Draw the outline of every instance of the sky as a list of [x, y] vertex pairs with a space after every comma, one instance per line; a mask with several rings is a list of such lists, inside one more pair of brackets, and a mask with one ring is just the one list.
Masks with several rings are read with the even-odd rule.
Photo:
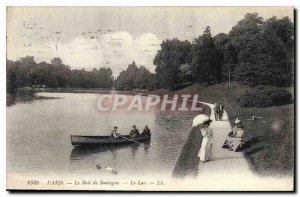
[[11, 60], [16, 60], [27, 55], [34, 56], [36, 62], [44, 61], [48, 62], [55, 57], [60, 57], [66, 65], [71, 66], [71, 69], [83, 69], [90, 70], [94, 68], [107, 67], [111, 67], [115, 77], [123, 70], [134, 60], [138, 66], [144, 66], [154, 73], [155, 67], [153, 64], [153, 59], [160, 48], [160, 43], [166, 39], [178, 38], [180, 40], [192, 40], [202, 34], [206, 27], [210, 25], [212, 36], [221, 33], [228, 33], [237, 22], [243, 18], [246, 13], [252, 13], [256, 12], [265, 19], [275, 16], [279, 17], [288, 16], [293, 20], [293, 7], [7, 7], [7, 58]]

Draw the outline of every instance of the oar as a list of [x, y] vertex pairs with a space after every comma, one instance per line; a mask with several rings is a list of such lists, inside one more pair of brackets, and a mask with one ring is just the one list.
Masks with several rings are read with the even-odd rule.
[[139, 144], [144, 145], [151, 147], [153, 146], [150, 145], [146, 145], [148, 144], [138, 142], [138, 141], [127, 138], [120, 135], [118, 136], [127, 140], [135, 142]]

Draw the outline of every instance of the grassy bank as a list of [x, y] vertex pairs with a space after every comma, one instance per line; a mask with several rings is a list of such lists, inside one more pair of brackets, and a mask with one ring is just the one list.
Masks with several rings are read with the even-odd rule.
[[[235, 83], [233, 83], [230, 87], [225, 84], [219, 84], [206, 87], [202, 87], [198, 85], [194, 85], [174, 92], [169, 92], [165, 90], [158, 90], [150, 93], [155, 93], [162, 94], [166, 93], [171, 94], [199, 94], [199, 100], [211, 103], [222, 101], [229, 115], [231, 123], [233, 123], [236, 117], [240, 117], [244, 124], [246, 132], [244, 138], [246, 145], [243, 151], [245, 156], [253, 171], [263, 176], [273, 175], [291, 175], [294, 171], [294, 104], [265, 108], [242, 108], [237, 105], [235, 101], [236, 97], [246, 90], [248, 88]], [[246, 119], [250, 118], [250, 114], [253, 114], [257, 116], [262, 116], [265, 118], [254, 121], [247, 121]], [[293, 93], [292, 89], [289, 90]]]

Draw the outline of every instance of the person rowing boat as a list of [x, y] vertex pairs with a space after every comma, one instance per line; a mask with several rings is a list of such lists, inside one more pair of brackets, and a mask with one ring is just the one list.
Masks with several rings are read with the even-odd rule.
[[117, 133], [117, 128], [118, 128], [116, 125], [111, 133], [111, 137], [114, 139], [120, 138], [119, 137], [120, 133]]
[[137, 128], [136, 130], [136, 125], [133, 125], [133, 129], [131, 131], [129, 136], [130, 138], [125, 137], [121, 135], [119, 134], [121, 133], [117, 133], [117, 127], [116, 125], [111, 133], [111, 137], [114, 139], [118, 139], [122, 138], [127, 140], [129, 141], [136, 142], [136, 143], [148, 146], [151, 146], [143, 143], [141, 143], [137, 141], [132, 139], [136, 139], [138, 140], [140, 138], [151, 137], [151, 133], [150, 130], [147, 125], [145, 127], [142, 133], [140, 134], [138, 130]]

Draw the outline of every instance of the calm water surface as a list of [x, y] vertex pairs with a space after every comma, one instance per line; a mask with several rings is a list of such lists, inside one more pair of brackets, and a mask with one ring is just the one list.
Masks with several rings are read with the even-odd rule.
[[[96, 108], [96, 104], [99, 94], [57, 93], [38, 93], [43, 96], [58, 97], [61, 99], [42, 100], [38, 100], [31, 103], [14, 105], [7, 108], [7, 169], [8, 173], [21, 174], [83, 174], [87, 176], [102, 172], [97, 171], [96, 164], [103, 166], [108, 166], [118, 170], [117, 176], [121, 176], [126, 175], [130, 176], [151, 174], [152, 175], [162, 175], [170, 176], [191, 127], [193, 117], [200, 112], [182, 112], [178, 113], [162, 112], [159, 110], [154, 110], [147, 112], [130, 112], [123, 110], [112, 112], [99, 112]], [[111, 147], [92, 149], [83, 149], [73, 148], [70, 141], [70, 134], [85, 135], [109, 135], [113, 127], [117, 125], [121, 134], [129, 134], [133, 123], [141, 131], [145, 125], [148, 125], [152, 132], [151, 147], [134, 144], [118, 147]]]

